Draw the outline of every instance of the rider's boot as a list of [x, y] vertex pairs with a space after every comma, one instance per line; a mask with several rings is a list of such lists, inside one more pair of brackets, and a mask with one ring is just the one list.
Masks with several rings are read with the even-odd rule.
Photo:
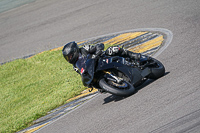
[[102, 89], [98, 89], [98, 91], [102, 94], [106, 94], [107, 92], [106, 91]]

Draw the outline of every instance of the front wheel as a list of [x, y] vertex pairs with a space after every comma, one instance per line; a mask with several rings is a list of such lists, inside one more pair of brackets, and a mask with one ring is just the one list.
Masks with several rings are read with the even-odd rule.
[[157, 79], [161, 77], [165, 74], [165, 68], [163, 64], [159, 61], [153, 58], [152, 57], [152, 61], [155, 63], [151, 66], [148, 67], [151, 69], [151, 74], [149, 76], [150, 79]]
[[117, 83], [113, 81], [108, 80], [104, 78], [102, 78], [99, 82], [100, 87], [106, 91], [112, 94], [119, 96], [128, 96], [133, 94], [134, 92], [135, 94], [135, 88], [130, 83], [126, 81], [122, 81], [121, 83]]

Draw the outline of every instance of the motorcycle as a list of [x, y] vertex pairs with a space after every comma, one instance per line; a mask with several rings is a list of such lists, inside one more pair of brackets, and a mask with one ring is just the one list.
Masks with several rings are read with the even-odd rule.
[[154, 58], [144, 55], [143, 54], [139, 60], [131, 60], [130, 58], [126, 58], [118, 56], [111, 56], [105, 55], [105, 53], [104, 52], [94, 57], [94, 56], [90, 55], [90, 54], [86, 57], [85, 57], [80, 54], [78, 61], [77, 61], [75, 66], [78, 68], [78, 72], [81, 76], [83, 85], [89, 87], [98, 89], [101, 92], [106, 92], [119, 96], [128, 96], [134, 94], [136, 91], [136, 87], [137, 87], [143, 84], [146, 80], [151, 79], [157, 79], [161, 77], [165, 74], [165, 68], [163, 64], [159, 61]]

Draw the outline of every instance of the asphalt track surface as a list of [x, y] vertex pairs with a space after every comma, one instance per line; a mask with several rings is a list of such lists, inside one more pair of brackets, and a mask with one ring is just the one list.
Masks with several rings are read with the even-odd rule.
[[150, 132], [154, 133], [161, 132], [200, 132], [200, 58], [200, 9], [200, 0], [181, 0], [177, 1], [171, 0], [162, 0], [158, 1], [154, 0], [143, 1], [123, 0], [102, 0], [100, 1], [86, 0], [67, 1], [63, 0], [36, 0], [36, 1], [0, 14], [0, 62], [2, 63], [16, 58], [20, 58], [46, 50], [61, 46], [70, 41], [81, 40], [88, 38], [110, 33], [133, 29], [144, 28], [164, 28], [173, 32], [173, 39], [170, 45], [157, 57], [165, 66], [167, 72], [165, 76], [155, 81], [147, 83], [135, 94], [126, 98], [117, 97], [109, 94], [99, 95], [94, 98], [63, 117], [37, 131], [38, 133], [55, 132], [66, 132], [73, 133], [82, 132], [86, 133], [101, 132], [113, 132], [117, 133], [126, 132], [136, 132], [143, 133]]

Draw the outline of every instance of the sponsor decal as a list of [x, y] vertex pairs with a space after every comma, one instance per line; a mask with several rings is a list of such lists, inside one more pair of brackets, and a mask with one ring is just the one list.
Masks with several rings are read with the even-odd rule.
[[106, 59], [106, 63], [108, 64], [108, 59]]
[[81, 74], [85, 71], [84, 68], [81, 68]]

